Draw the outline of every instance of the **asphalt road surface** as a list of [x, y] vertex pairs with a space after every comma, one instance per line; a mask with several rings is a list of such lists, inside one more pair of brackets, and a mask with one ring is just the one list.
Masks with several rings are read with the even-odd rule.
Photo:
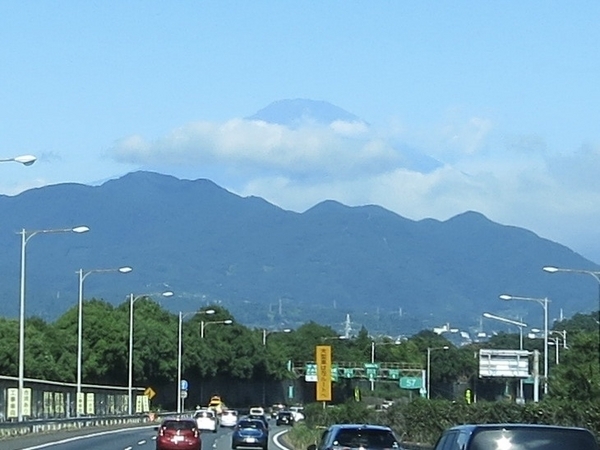
[[[155, 428], [158, 424], [143, 426], [132, 428], [108, 429], [97, 428], [92, 430], [69, 431], [42, 435], [33, 435], [8, 439], [0, 441], [0, 450], [36, 450], [40, 449], [65, 450], [154, 450], [156, 433]], [[203, 450], [231, 450], [231, 436], [232, 430], [228, 428], [221, 428], [217, 433], [207, 432], [202, 433]], [[277, 427], [271, 424], [269, 450], [288, 450], [279, 443], [277, 438], [288, 429], [284, 427]]]

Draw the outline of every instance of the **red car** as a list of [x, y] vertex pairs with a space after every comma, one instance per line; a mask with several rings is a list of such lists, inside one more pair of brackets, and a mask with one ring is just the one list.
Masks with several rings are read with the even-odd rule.
[[156, 440], [156, 450], [201, 450], [202, 446], [200, 431], [195, 420], [190, 418], [171, 418], [165, 419], [157, 429], [158, 433]]

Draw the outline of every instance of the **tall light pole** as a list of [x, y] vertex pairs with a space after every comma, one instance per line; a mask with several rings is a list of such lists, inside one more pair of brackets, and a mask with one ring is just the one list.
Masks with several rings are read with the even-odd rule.
[[[486, 312], [487, 313], [483, 313], [483, 317], [490, 319], [517, 326], [519, 329], [519, 335], [520, 339], [519, 344], [519, 350], [523, 350], [523, 328], [527, 328], [527, 324], [522, 322], [502, 317], [491, 314]], [[519, 396], [522, 400], [524, 398], [523, 379], [519, 377]]]
[[0, 162], [15, 162], [28, 166], [32, 165], [37, 159], [35, 156], [31, 155], [20, 155], [22, 156], [18, 156], [9, 158], [0, 158]]
[[72, 228], [39, 230], [29, 231], [23, 229], [21, 231], [21, 258], [20, 285], [20, 302], [19, 325], [19, 351], [18, 374], [18, 395], [17, 402], [18, 422], [22, 421], [23, 417], [22, 412], [22, 407], [24, 383], [24, 354], [25, 332], [25, 301], [26, 249], [26, 245], [31, 238], [38, 234], [66, 233], [70, 232], [79, 233], [83, 233], [89, 231], [88, 226], [80, 226]]
[[579, 269], [560, 268], [552, 266], [546, 266], [542, 269], [549, 273], [563, 272], [572, 273], [586, 274], [591, 276], [595, 279], [598, 284], [598, 315], [599, 313], [598, 322], [598, 363], [600, 367], [600, 271], [595, 271]]
[[[371, 364], [375, 364], [375, 347], [378, 345], [398, 345], [401, 343], [395, 341], [389, 342], [375, 342], [373, 339], [371, 342], [371, 353], [370, 358]], [[375, 380], [371, 378], [370, 383], [370, 390], [372, 391], [374, 390], [374, 386]]]
[[[266, 347], [267, 341], [267, 336], [268, 336], [274, 333], [290, 333], [292, 330], [288, 328], [280, 330], [272, 330], [262, 329], [262, 343], [264, 347]], [[266, 406], [266, 369], [263, 376], [262, 383], [262, 404]]]
[[201, 321], [201, 338], [203, 339], [205, 336], [205, 329], [208, 325], [215, 324], [221, 324], [228, 325], [233, 323], [233, 320], [229, 319], [225, 319], [227, 320], [213, 321]]
[[[129, 344], [128, 367], [128, 413], [131, 417], [133, 413], [133, 393], [132, 395], [133, 387], [133, 333], [134, 315], [133, 313], [134, 303], [138, 300], [145, 297], [149, 297], [153, 294], [144, 294], [135, 296], [132, 292], [129, 297]], [[174, 295], [172, 291], [165, 291], [160, 294], [164, 297], [170, 297]]]
[[503, 294], [498, 297], [502, 300], [509, 301], [515, 300], [530, 301], [536, 302], [542, 306], [544, 311], [544, 394], [548, 394], [548, 324], [548, 304], [550, 301], [547, 297], [543, 298], [525, 297], [514, 296], [505, 294]]
[[199, 314], [211, 315], [215, 313], [214, 309], [199, 311], [182, 313], [180, 310], [178, 318], [178, 349], [177, 372], [177, 413], [181, 414], [182, 410], [182, 375], [182, 329], [183, 319], [188, 316]]
[[431, 352], [437, 350], [448, 350], [450, 346], [443, 346], [441, 347], [432, 348], [428, 347], [427, 350], [427, 389], [426, 398], [430, 400], [430, 387], [431, 379], [430, 375], [431, 363]]
[[288, 328], [287, 329], [279, 330], [271, 330], [263, 329], [262, 332], [262, 342], [263, 346], [266, 346], [267, 338], [267, 336], [273, 333], [290, 333], [292, 330]]
[[83, 337], [82, 333], [83, 319], [83, 283], [86, 278], [93, 273], [107, 273], [111, 272], [128, 273], [132, 271], [131, 267], [125, 266], [120, 268], [100, 269], [93, 269], [86, 271], [82, 269], [77, 270], [79, 283], [78, 284], [78, 329], [77, 352], [77, 370], [76, 405], [76, 415], [79, 416], [83, 405], [82, 392], [82, 355]]

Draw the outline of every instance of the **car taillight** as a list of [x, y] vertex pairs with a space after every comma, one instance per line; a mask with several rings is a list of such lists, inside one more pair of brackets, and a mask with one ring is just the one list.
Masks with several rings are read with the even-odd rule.
[[164, 429], [162, 426], [159, 430], [159, 436], [164, 436]]

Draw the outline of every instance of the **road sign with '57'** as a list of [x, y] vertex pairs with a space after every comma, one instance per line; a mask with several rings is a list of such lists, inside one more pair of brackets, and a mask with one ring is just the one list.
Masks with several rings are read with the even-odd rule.
[[423, 387], [423, 381], [421, 377], [401, 377], [399, 382], [400, 388], [405, 389], [419, 389]]

